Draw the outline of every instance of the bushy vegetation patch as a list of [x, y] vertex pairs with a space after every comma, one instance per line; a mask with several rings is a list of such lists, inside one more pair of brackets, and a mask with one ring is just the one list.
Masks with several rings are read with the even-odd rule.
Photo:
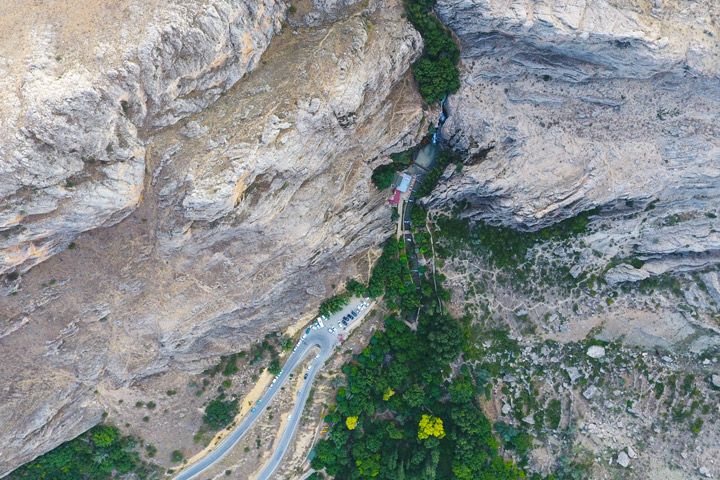
[[458, 65], [460, 54], [459, 48], [455, 42], [449, 29], [442, 24], [431, 12], [436, 0], [405, 0], [405, 6], [407, 17], [422, 36], [425, 44], [425, 49], [422, 56], [413, 66], [413, 73], [420, 92], [425, 101], [429, 103], [440, 101], [448, 94], [457, 91], [460, 86]]
[[374, 169], [371, 176], [371, 180], [378, 190], [383, 190], [389, 188], [391, 185], [394, 177], [397, 170], [393, 164], [383, 164]]
[[442, 149], [437, 154], [433, 168], [431, 169], [423, 179], [421, 184], [416, 189], [416, 197], [421, 198], [430, 194], [437, 184], [446, 168], [451, 163], [460, 161], [458, 155], [451, 150], [447, 149]]
[[649, 277], [638, 282], [637, 283], [637, 287], [640, 292], [647, 294], [660, 290], [668, 291], [681, 298], [684, 297], [683, 287], [677, 276], [670, 274], [663, 274]]
[[495, 226], [482, 222], [477, 222], [471, 226], [468, 220], [449, 216], [441, 216], [436, 219], [441, 235], [451, 245], [471, 243], [487, 253], [489, 260], [498, 268], [518, 268], [526, 259], [528, 250], [538, 243], [552, 241], [562, 241], [586, 232], [590, 221], [590, 217], [598, 213], [598, 209], [592, 209], [581, 213], [574, 217], [562, 221], [534, 232], [527, 232], [501, 226]]
[[277, 356], [272, 358], [268, 367], [268, 371], [270, 374], [275, 376], [280, 374], [282, 368], [281, 367], [280, 362], [278, 357]]
[[171, 456], [170, 457], [172, 462], [174, 463], [178, 463], [184, 460], [184, 456], [181, 450], [175, 450], [171, 452]]
[[418, 150], [418, 146], [416, 146], [401, 152], [390, 154], [390, 157], [393, 163], [377, 166], [370, 177], [373, 183], [380, 191], [390, 187], [395, 176], [396, 172], [404, 170], [411, 164], [415, 154]]
[[203, 418], [204, 423], [212, 429], [219, 430], [224, 428], [231, 424], [238, 412], [238, 404], [237, 400], [225, 400], [225, 395], [221, 393], [218, 397], [209, 402], [205, 409], [205, 414]]
[[101, 480], [115, 478], [132, 472], [140, 479], [158, 478], [157, 468], [142, 461], [136, 449], [137, 443], [133, 437], [123, 435], [116, 427], [107, 425], [98, 425], [76, 438], [63, 444], [11, 473], [7, 478], [11, 480], [59, 480], [63, 479], [84, 480]]
[[363, 297], [367, 295], [367, 287], [362, 283], [357, 280], [353, 279], [348, 279], [346, 282], [346, 291], [350, 294], [356, 297]]
[[350, 296], [349, 292], [345, 292], [331, 297], [322, 302], [319, 308], [319, 314], [327, 316], [331, 315], [339, 311], [348, 304], [350, 300]]

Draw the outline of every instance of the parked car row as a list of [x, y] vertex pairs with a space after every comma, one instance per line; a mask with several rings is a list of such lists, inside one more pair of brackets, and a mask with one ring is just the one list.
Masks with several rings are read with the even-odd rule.
[[369, 302], [366, 300], [362, 302], [354, 309], [348, 314], [344, 316], [340, 322], [340, 326], [344, 329], [345, 327], [346, 329], [350, 322], [351, 322], [359, 316], [361, 312], [369, 306]]

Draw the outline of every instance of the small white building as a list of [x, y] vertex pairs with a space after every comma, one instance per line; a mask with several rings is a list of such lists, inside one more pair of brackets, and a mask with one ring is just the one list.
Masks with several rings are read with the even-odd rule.
[[408, 189], [411, 183], [412, 177], [409, 175], [405, 173], [401, 173], [400, 176], [400, 181], [395, 189], [403, 193], [407, 192]]

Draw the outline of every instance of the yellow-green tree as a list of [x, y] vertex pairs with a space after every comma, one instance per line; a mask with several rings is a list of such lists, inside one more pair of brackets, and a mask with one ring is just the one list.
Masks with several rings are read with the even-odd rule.
[[386, 391], [385, 391], [383, 395], [383, 399], [384, 401], [388, 401], [395, 393], [395, 392], [392, 388], [388, 387]]
[[351, 417], [347, 417], [345, 423], [347, 427], [349, 430], [353, 430], [356, 428], [358, 420], [358, 416], [349, 416]]
[[441, 418], [423, 414], [419, 422], [418, 435], [418, 439], [426, 439], [432, 436], [440, 439], [445, 437], [443, 422]]

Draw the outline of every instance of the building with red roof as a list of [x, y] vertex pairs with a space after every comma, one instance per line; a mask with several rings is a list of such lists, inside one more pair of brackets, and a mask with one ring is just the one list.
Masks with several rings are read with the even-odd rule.
[[390, 205], [394, 206], [398, 205], [400, 201], [401, 193], [400, 191], [396, 189], [393, 194], [390, 198], [389, 201]]

